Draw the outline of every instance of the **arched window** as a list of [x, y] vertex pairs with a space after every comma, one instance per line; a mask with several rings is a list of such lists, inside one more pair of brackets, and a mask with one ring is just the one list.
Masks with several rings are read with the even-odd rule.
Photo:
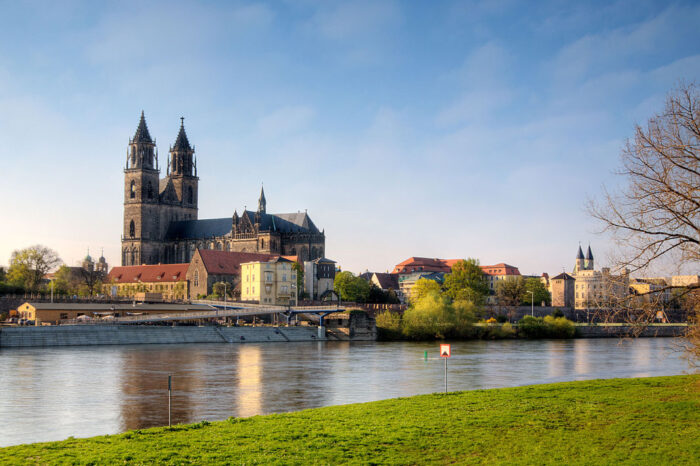
[[129, 228], [129, 234], [131, 238], [135, 237], [135, 224], [133, 220], [131, 220]]
[[135, 251], [133, 250], [131, 250], [130, 257], [130, 264], [128, 265], [135, 265]]
[[195, 270], [194, 275], [194, 286], [199, 286], [199, 275], [198, 270]]
[[147, 187], [147, 195], [148, 199], [152, 199], [153, 197], [153, 187], [151, 182], [149, 180]]
[[263, 239], [260, 240], [260, 245], [261, 249], [264, 249], [265, 245], [265, 240]]
[[130, 198], [135, 198], [136, 192], [136, 184], [134, 180], [132, 180], [130, 184]]
[[188, 202], [189, 204], [193, 204], [194, 202], [193, 194], [193, 190], [191, 186], [189, 186], [188, 189]]

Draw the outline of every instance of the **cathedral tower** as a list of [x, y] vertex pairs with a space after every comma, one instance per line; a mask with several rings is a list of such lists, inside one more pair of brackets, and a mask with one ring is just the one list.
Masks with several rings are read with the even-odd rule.
[[130, 139], [125, 167], [124, 200], [124, 219], [122, 239], [122, 265], [138, 265], [158, 260], [158, 242], [160, 238], [159, 211], [159, 174], [158, 161], [155, 141], [151, 139], [143, 111], [134, 138]]
[[170, 158], [168, 164], [168, 177], [172, 184], [176, 199], [171, 199], [165, 200], [170, 204], [180, 207], [172, 212], [176, 215], [170, 220], [196, 220], [198, 215], [198, 182], [196, 161], [194, 148], [190, 144], [184, 126], [184, 118], [181, 118], [181, 125], [174, 144], [170, 149]]
[[585, 260], [585, 269], [588, 270], [594, 270], [594, 260], [592, 252], [590, 245], [589, 244]]
[[578, 251], [576, 257], [575, 267], [573, 272], [575, 275], [578, 271], [582, 270], [585, 270], [585, 260], [581, 246], [579, 245]]

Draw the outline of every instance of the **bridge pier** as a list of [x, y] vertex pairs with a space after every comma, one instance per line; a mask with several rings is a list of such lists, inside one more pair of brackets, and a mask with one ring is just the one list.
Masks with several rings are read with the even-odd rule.
[[325, 339], [325, 326], [320, 325], [318, 328], [318, 334], [317, 334], [319, 339]]

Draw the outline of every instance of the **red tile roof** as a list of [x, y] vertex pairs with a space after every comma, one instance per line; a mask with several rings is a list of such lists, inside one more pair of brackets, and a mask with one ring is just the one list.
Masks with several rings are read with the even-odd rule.
[[186, 263], [182, 264], [168, 264], [113, 267], [108, 275], [108, 281], [115, 283], [133, 283], [144, 282], [148, 283], [169, 282], [176, 282], [186, 280], [186, 274], [189, 264]]
[[240, 275], [240, 265], [243, 263], [257, 261], [268, 261], [278, 256], [267, 254], [258, 253], [236, 252], [213, 250], [208, 250], [200, 249], [198, 250], [204, 266], [208, 274], [225, 275]]
[[485, 275], [490, 275], [494, 276], [515, 275], [520, 275], [519, 269], [517, 267], [503, 263], [492, 265], [488, 265], [480, 266]]
[[417, 257], [412, 257], [396, 265], [392, 273], [409, 273], [422, 271], [435, 272], [443, 272], [447, 273], [451, 272], [451, 266], [461, 259], [444, 259]]

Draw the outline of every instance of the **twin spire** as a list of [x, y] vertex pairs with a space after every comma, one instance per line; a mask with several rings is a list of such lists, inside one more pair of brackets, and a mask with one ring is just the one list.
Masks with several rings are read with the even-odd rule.
[[[147, 143], [151, 144], [155, 142], [152, 139], [146, 123], [144, 111], [142, 110], [139, 123], [132, 141], [134, 143]], [[176, 150], [193, 150], [190, 144], [184, 128], [184, 117], [181, 117], [181, 124], [173, 149]]]

